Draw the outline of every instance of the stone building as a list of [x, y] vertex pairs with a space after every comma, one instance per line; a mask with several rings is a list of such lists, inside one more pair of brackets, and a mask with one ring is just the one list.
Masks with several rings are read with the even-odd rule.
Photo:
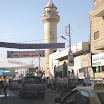
[[97, 78], [99, 77], [102, 78], [104, 77], [104, 57], [103, 59], [104, 55], [104, 0], [95, 0], [93, 3], [93, 9], [94, 10], [90, 11], [89, 16], [89, 26], [90, 26], [89, 28], [90, 32], [89, 37], [90, 47], [91, 45], [90, 49], [92, 56], [92, 69], [94, 73], [94, 77]]
[[89, 30], [90, 30], [89, 41], [91, 45], [91, 50], [92, 54], [94, 54], [104, 52], [104, 0], [95, 0], [93, 3], [93, 9], [89, 14], [89, 27], [90, 25]]

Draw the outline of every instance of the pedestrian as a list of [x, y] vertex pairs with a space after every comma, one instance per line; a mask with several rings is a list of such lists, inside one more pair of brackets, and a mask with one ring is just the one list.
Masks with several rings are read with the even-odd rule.
[[66, 77], [64, 77], [64, 92], [67, 93], [68, 87], [68, 78]]
[[1, 95], [2, 87], [2, 81], [0, 81], [0, 93]]
[[7, 93], [8, 83], [6, 77], [7, 76], [4, 76], [3, 87], [4, 92], [5, 96], [6, 99], [7, 97]]
[[63, 93], [64, 89], [64, 78], [60, 77], [58, 82], [59, 86], [59, 92], [61, 97], [63, 97], [64, 91]]
[[49, 77], [47, 77], [47, 88], [50, 88], [51, 82]]
[[12, 79], [9, 79], [9, 89], [11, 89]]
[[84, 86], [90, 86], [90, 82], [88, 78], [87, 79], [85, 75], [84, 74], [85, 79], [84, 77]]
[[71, 75], [72, 79], [75, 79], [75, 75], [73, 69]]
[[55, 91], [56, 89], [57, 83], [57, 79], [56, 77], [53, 81], [54, 89]]

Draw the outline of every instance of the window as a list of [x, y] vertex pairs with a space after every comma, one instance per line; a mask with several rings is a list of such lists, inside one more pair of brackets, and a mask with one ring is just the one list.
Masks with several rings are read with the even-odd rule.
[[77, 97], [75, 101], [75, 104], [90, 104], [90, 98], [89, 100], [90, 95], [88, 91], [84, 90], [80, 90], [80, 92]]
[[98, 31], [94, 33], [94, 40], [98, 39], [99, 37], [99, 31]]
[[25, 83], [36, 83], [34, 84], [38, 83], [41, 83], [41, 79], [37, 77], [26, 77], [24, 80]]
[[104, 21], [104, 17], [103, 15], [103, 19]]
[[68, 102], [75, 101], [76, 98], [79, 91], [80, 90], [76, 90], [71, 92], [70, 92], [66, 94], [62, 100], [62, 104], [67, 104]]
[[97, 93], [98, 96], [101, 102], [101, 104], [104, 104], [104, 93], [102, 91], [101, 93]]
[[57, 51], [55, 50], [54, 50], [53, 53]]

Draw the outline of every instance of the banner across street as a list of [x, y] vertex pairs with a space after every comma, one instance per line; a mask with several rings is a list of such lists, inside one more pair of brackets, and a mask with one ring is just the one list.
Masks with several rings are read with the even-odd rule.
[[40, 57], [38, 56], [43, 57], [45, 56], [45, 50], [41, 50], [39, 51], [7, 51], [7, 58], [22, 58], [35, 57]]
[[0, 42], [0, 47], [12, 48], [23, 49], [48, 49], [61, 48], [65, 48], [65, 43], [50, 43], [36, 44], [24, 44], [12, 43]]

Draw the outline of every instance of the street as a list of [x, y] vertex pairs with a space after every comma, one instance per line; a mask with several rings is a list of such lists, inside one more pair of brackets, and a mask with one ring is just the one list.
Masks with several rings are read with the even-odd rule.
[[18, 89], [13, 89], [15, 90], [8, 90], [7, 93], [7, 97], [8, 95], [7, 99], [5, 98], [4, 97], [3, 91], [0, 96], [0, 104], [54, 104], [54, 99], [58, 97], [59, 97], [59, 95], [56, 91], [52, 90], [48, 90], [50, 89], [46, 90], [46, 95], [45, 99], [42, 99], [36, 96], [33, 97], [31, 96], [26, 97], [22, 99], [19, 98], [18, 93]]

